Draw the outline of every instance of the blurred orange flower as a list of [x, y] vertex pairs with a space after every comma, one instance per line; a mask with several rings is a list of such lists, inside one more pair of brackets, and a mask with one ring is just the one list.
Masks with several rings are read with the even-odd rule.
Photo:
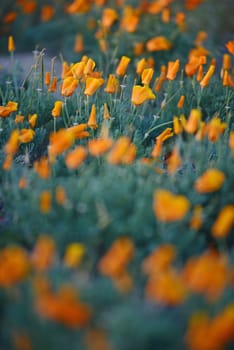
[[185, 196], [181, 195], [175, 195], [171, 192], [167, 190], [162, 189], [158, 189], [154, 194], [153, 209], [156, 216], [158, 220], [165, 222], [172, 222], [176, 221], [181, 220], [184, 218], [188, 211], [190, 207], [190, 203], [189, 201]]
[[223, 172], [217, 169], [212, 168], [207, 170], [195, 181], [195, 182], [194, 186], [197, 192], [202, 193], [208, 193], [213, 192], [219, 190], [222, 186], [225, 180], [225, 176]]

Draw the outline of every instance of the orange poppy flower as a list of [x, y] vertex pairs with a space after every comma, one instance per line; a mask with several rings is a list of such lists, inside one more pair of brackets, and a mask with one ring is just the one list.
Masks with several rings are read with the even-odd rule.
[[168, 64], [167, 76], [166, 76], [168, 80], [173, 80], [175, 79], [179, 69], [180, 65], [180, 61], [178, 59], [174, 62], [170, 61]]
[[206, 127], [206, 131], [208, 138], [210, 142], [216, 142], [221, 134], [224, 132], [227, 127], [227, 123], [223, 123], [219, 117], [215, 117], [210, 120]]
[[211, 231], [213, 236], [217, 238], [221, 238], [225, 237], [230, 233], [232, 228], [234, 224], [234, 205], [226, 205], [220, 212], [213, 225]]
[[124, 155], [129, 147], [131, 143], [130, 139], [128, 137], [124, 136], [122, 136], [116, 141], [113, 147], [109, 153], [107, 157], [107, 161], [111, 164], [117, 165], [115, 164], [120, 164]]
[[70, 169], [76, 169], [83, 163], [87, 156], [87, 152], [85, 148], [82, 146], [77, 146], [76, 148], [67, 154], [65, 160], [66, 166]]
[[185, 7], [189, 10], [193, 10], [201, 4], [204, 0], [186, 0], [185, 3]]
[[174, 246], [170, 244], [163, 244], [158, 247], [148, 256], [143, 260], [142, 267], [143, 272], [148, 275], [154, 275], [164, 271], [168, 269], [175, 258], [176, 254], [176, 250]]
[[110, 74], [109, 75], [107, 83], [105, 90], [108, 93], [112, 94], [118, 92], [119, 88], [119, 82], [118, 80], [114, 75]]
[[96, 107], [94, 103], [91, 108], [91, 110], [87, 124], [89, 128], [96, 129], [98, 128], [98, 126], [96, 118]]
[[17, 130], [13, 130], [7, 142], [4, 147], [4, 151], [7, 155], [11, 155], [12, 156], [16, 154], [18, 150], [19, 146], [19, 131]]
[[224, 70], [229, 70], [231, 67], [231, 56], [229, 54], [225, 54], [223, 55], [222, 68]]
[[167, 190], [162, 189], [158, 189], [154, 194], [153, 209], [156, 216], [159, 221], [168, 222], [172, 222], [182, 220], [188, 212], [190, 207], [190, 203], [188, 199], [186, 197], [182, 195], [175, 195], [171, 192]]
[[10, 52], [14, 52], [15, 50], [15, 45], [14, 41], [13, 36], [9, 36], [8, 39], [8, 51]]
[[78, 53], [82, 53], [80, 52], [84, 51], [84, 42], [83, 35], [81, 34], [77, 34], [75, 38], [74, 51], [74, 52]]
[[100, 78], [88, 77], [86, 80], [86, 85], [85, 89], [84, 94], [88, 96], [92, 96], [104, 83], [104, 79]]
[[16, 102], [9, 101], [6, 106], [0, 106], [0, 117], [6, 117], [10, 116], [10, 114], [16, 111], [17, 111], [18, 107], [18, 103]]
[[86, 131], [87, 125], [88, 124], [82, 123], [81, 124], [75, 125], [71, 127], [67, 128], [67, 132], [69, 132], [73, 135], [74, 139], [82, 139], [88, 137], [90, 135], [88, 131]]
[[133, 47], [134, 55], [138, 56], [144, 53], [144, 50], [145, 46], [143, 42], [138, 42], [134, 44], [134, 49]]
[[49, 86], [51, 81], [51, 73], [48, 71], [45, 72], [44, 82], [46, 86]]
[[212, 168], [207, 170], [195, 181], [195, 182], [194, 186], [197, 192], [202, 193], [208, 193], [213, 192], [219, 190], [222, 186], [225, 180], [225, 176], [223, 172], [217, 169]]
[[44, 292], [38, 295], [36, 301], [36, 311], [40, 316], [53, 321], [58, 322], [63, 325], [74, 329], [75, 328], [87, 326], [91, 318], [92, 313], [91, 308], [87, 305], [80, 302], [76, 296], [76, 292], [73, 287], [68, 285], [63, 285], [56, 294], [50, 291]]
[[160, 91], [161, 88], [163, 83], [166, 79], [167, 73], [167, 68], [164, 64], [162, 67], [161, 65], [161, 73], [159, 78], [156, 78], [154, 90], [157, 92]]
[[183, 273], [183, 278], [189, 288], [194, 292], [200, 294], [204, 294], [208, 299], [213, 300], [219, 298], [223, 292], [228, 282], [229, 278], [229, 269], [226, 256], [218, 253], [214, 251], [208, 251], [197, 257], [193, 257], [189, 259], [184, 268]]
[[142, 84], [147, 85], [149, 85], [151, 80], [152, 80], [153, 74], [154, 74], [154, 70], [151, 68], [145, 68], [141, 74], [141, 76]]
[[62, 153], [66, 150], [73, 144], [74, 138], [74, 134], [71, 132], [70, 132], [65, 129], [60, 129], [59, 131], [50, 135], [49, 155], [52, 157], [56, 156]]
[[[35, 270], [40, 271], [44, 271], [46, 270], [54, 264], [55, 260], [56, 250], [56, 246], [54, 241], [51, 237], [44, 235], [40, 235], [37, 240], [34, 246], [31, 257], [31, 262]], [[49, 203], [51, 199], [51, 194], [48, 190], [47, 192], [49, 193], [48, 199], [49, 197]], [[44, 209], [48, 209], [49, 208], [44, 208]], [[45, 211], [48, 212], [48, 210]], [[49, 207], [50, 210], [50, 205]]]
[[63, 96], [68, 97], [72, 95], [78, 86], [78, 80], [72, 77], [66, 77], [63, 81], [62, 85], [61, 86], [61, 93]]
[[15, 118], [15, 120], [14, 120], [16, 124], [21, 123], [23, 123], [25, 118], [23, 115], [16, 115]]
[[87, 13], [89, 11], [91, 3], [90, 1], [82, 0], [74, 0], [73, 2], [66, 7], [66, 11], [68, 14], [83, 13]]
[[134, 87], [133, 85], [131, 100], [132, 103], [137, 106], [142, 104], [148, 100], [155, 99], [156, 97], [150, 88], [146, 85], [145, 86], [135, 85]]
[[27, 143], [32, 141], [34, 137], [35, 133], [35, 131], [31, 129], [29, 129], [24, 128], [19, 131], [19, 139], [20, 143]]
[[54, 118], [57, 117], [59, 117], [60, 116], [63, 105], [63, 102], [59, 100], [57, 100], [56, 102], [55, 100], [54, 106], [51, 113]]
[[108, 151], [111, 147], [113, 143], [113, 141], [109, 138], [104, 138], [102, 139], [94, 139], [89, 141], [88, 146], [89, 153], [93, 156], [97, 157], [100, 156]]
[[183, 108], [185, 99], [185, 96], [183, 95], [181, 95], [179, 101], [178, 100], [177, 106], [179, 109]]
[[195, 133], [198, 129], [201, 122], [202, 113], [201, 112], [199, 109], [192, 109], [189, 116], [185, 126], [185, 131], [188, 133]]
[[190, 220], [190, 227], [195, 230], [199, 230], [201, 227], [203, 223], [203, 210], [202, 206], [198, 205], [194, 207], [192, 216]]
[[225, 46], [226, 46], [226, 47], [230, 54], [231, 53], [233, 56], [234, 54], [234, 40], [230, 41], [228, 41]]
[[132, 164], [134, 161], [136, 157], [137, 152], [137, 148], [135, 144], [131, 143], [128, 148], [126, 152], [123, 155], [121, 161], [122, 164]]
[[126, 237], [121, 237], [116, 240], [109, 249], [99, 262], [98, 266], [100, 273], [106, 276], [111, 277], [115, 277], [120, 275], [125, 269], [127, 265], [130, 261], [132, 258], [134, 254], [134, 245], [132, 241], [128, 238]]
[[72, 65], [71, 69], [72, 75], [73, 73], [74, 78], [79, 79], [81, 79], [84, 74], [84, 71], [86, 64], [84, 61], [80, 61], [80, 62], [75, 63], [77, 64]]
[[104, 28], [109, 29], [114, 23], [118, 18], [118, 15], [115, 9], [111, 8], [104, 8], [102, 15], [101, 23]]
[[13, 11], [8, 12], [4, 17], [3, 20], [4, 25], [5, 24], [9, 24], [13, 22], [14, 22], [17, 17], [17, 12]]
[[104, 103], [103, 107], [104, 111], [103, 114], [103, 118], [104, 120], [108, 120], [112, 118], [111, 117], [107, 104], [108, 103]]
[[167, 165], [168, 173], [173, 174], [176, 172], [181, 165], [182, 161], [177, 148], [174, 148], [171, 154], [167, 160], [166, 161]]
[[164, 271], [158, 275], [150, 278], [146, 286], [145, 292], [146, 298], [150, 300], [161, 304], [175, 306], [183, 303], [188, 293], [186, 286], [180, 276], [174, 271], [169, 269]]
[[46, 22], [50, 21], [53, 16], [55, 12], [55, 10], [52, 6], [48, 5], [44, 5], [41, 10], [41, 20], [42, 22]]
[[207, 39], [208, 35], [207, 32], [203, 31], [199, 31], [197, 34], [196, 38], [194, 42], [194, 43], [197, 47], [201, 47], [206, 39]]
[[126, 71], [131, 59], [130, 58], [126, 56], [122, 56], [118, 65], [116, 69], [116, 74], [120, 76], [124, 76], [126, 73]]
[[200, 82], [200, 86], [203, 88], [209, 85], [210, 80], [214, 73], [215, 69], [215, 65], [210, 65], [210, 66], [207, 72], [203, 78]]
[[40, 210], [42, 214], [46, 214], [50, 212], [51, 211], [52, 199], [51, 192], [49, 190], [45, 190], [41, 192], [40, 197]]
[[146, 46], [147, 50], [151, 52], [157, 51], [161, 51], [170, 50], [172, 46], [172, 44], [166, 37], [162, 36], [157, 36], [147, 41]]
[[10, 246], [0, 250], [0, 287], [10, 287], [17, 283], [18, 283], [24, 280], [28, 273], [30, 268], [30, 264], [29, 259], [27, 253], [20, 247], [14, 246]]
[[179, 118], [176, 116], [174, 116], [173, 119], [173, 131], [175, 135], [179, 135], [183, 130], [183, 127], [181, 123]]
[[39, 176], [43, 179], [46, 179], [50, 177], [50, 169], [48, 159], [48, 158], [44, 156], [39, 160], [34, 162], [34, 166], [33, 164], [34, 169]]
[[29, 124], [31, 128], [35, 128], [38, 117], [36, 113], [32, 114], [33, 115], [29, 114], [28, 119]]
[[66, 204], [67, 200], [67, 196], [65, 191], [63, 187], [62, 186], [58, 186], [56, 187], [55, 196], [56, 202], [60, 205], [64, 206]]
[[131, 33], [135, 32], [139, 23], [140, 18], [139, 15], [139, 10], [134, 8], [130, 6], [125, 6], [123, 11], [123, 15], [120, 24], [120, 28], [125, 31]]
[[49, 86], [48, 88], [48, 92], [56, 92], [57, 88], [57, 77], [53, 77], [52, 80], [52, 81]]

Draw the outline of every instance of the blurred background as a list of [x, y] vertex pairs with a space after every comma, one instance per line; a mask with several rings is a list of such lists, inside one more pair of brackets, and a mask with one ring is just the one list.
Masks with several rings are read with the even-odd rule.
[[[69, 5], [75, 1], [63, 0], [1, 0], [0, 13], [0, 52], [5, 52], [7, 39], [8, 35], [13, 35], [17, 44], [17, 52], [26, 52], [31, 51], [38, 46], [39, 49], [46, 47], [47, 51], [52, 54], [65, 51], [71, 49], [74, 42], [74, 38], [77, 33], [83, 31], [87, 26], [87, 22], [91, 22], [93, 17], [97, 19], [99, 9], [96, 7], [92, 9], [84, 16], [80, 13], [74, 16], [69, 15], [66, 10]], [[218, 46], [229, 40], [233, 39], [234, 33], [234, 23], [233, 19], [234, 7], [234, 0], [205, 0], [196, 10], [191, 12], [191, 16], [188, 17], [189, 26], [198, 29], [207, 31], [211, 40]], [[134, 6], [138, 5], [141, 1], [126, 1], [125, 4], [131, 4]], [[112, 1], [105, 1], [106, 6], [111, 6], [116, 2]], [[182, 6], [185, 0], [175, 0], [174, 2]], [[98, 3], [104, 3], [103, 0]]]

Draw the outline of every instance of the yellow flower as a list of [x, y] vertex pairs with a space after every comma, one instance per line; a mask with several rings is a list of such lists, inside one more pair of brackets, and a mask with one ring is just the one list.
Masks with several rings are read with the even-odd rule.
[[211, 168], [204, 172], [195, 182], [194, 186], [197, 192], [202, 193], [206, 193], [213, 192], [219, 190], [222, 186], [225, 180], [225, 175], [220, 170]]
[[132, 91], [131, 102], [135, 105], [140, 105], [144, 103], [146, 101], [151, 99], [155, 99], [155, 97], [156, 97], [152, 91], [149, 87], [145, 85], [146, 86], [134, 85]]
[[153, 209], [156, 216], [158, 220], [165, 222], [171, 222], [178, 221], [183, 219], [187, 213], [190, 207], [190, 203], [189, 201], [185, 196], [181, 195], [175, 195], [169, 191], [164, 189], [160, 189], [156, 191], [155, 190], [154, 196]]
[[70, 243], [66, 248], [65, 254], [63, 259], [64, 265], [68, 267], [69, 268], [75, 268], [79, 266], [85, 253], [85, 248], [83, 244], [79, 243]]

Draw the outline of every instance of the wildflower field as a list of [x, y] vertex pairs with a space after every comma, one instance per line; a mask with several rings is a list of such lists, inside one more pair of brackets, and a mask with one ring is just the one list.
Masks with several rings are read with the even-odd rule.
[[[0, 19], [0, 303], [0, 350], [234, 350], [234, 48], [234, 26], [225, 9], [233, 13], [233, 1], [191, 0], [37, 0], [1, 0]], [[32, 65], [23, 70], [17, 54], [31, 51]], [[1, 59], [7, 55], [7, 67]], [[44, 63], [50, 57], [49, 66]]]

